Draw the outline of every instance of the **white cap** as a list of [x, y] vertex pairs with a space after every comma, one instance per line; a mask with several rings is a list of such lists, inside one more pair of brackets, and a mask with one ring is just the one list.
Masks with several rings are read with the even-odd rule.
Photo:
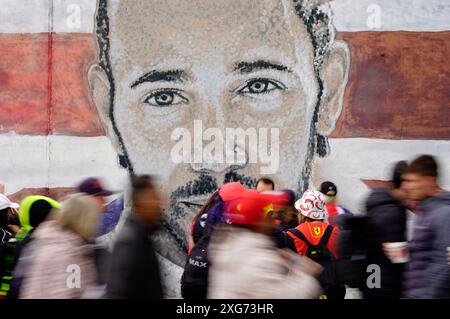
[[303, 194], [302, 198], [297, 201], [294, 206], [301, 214], [309, 218], [316, 220], [321, 220], [327, 218], [327, 213], [325, 209], [325, 203], [323, 198], [323, 194], [318, 191], [314, 190], [308, 190]]
[[12, 202], [3, 194], [0, 194], [0, 210], [2, 210], [8, 208], [12, 208], [16, 209], [19, 208], [19, 204]]

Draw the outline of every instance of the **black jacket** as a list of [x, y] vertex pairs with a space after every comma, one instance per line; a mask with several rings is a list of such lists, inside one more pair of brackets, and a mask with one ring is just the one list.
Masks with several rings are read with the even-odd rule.
[[382, 243], [389, 242], [406, 242], [406, 210], [400, 201], [393, 196], [389, 190], [382, 188], [376, 188], [369, 196], [366, 203], [366, 208], [368, 219], [368, 236], [369, 240], [368, 255], [368, 263], [379, 265], [381, 269], [381, 288], [367, 288], [364, 292], [366, 298], [401, 298], [401, 287], [403, 271], [405, 266], [404, 264], [395, 264], [391, 263], [382, 250]]
[[160, 275], [159, 266], [151, 236], [156, 230], [156, 227], [147, 225], [139, 220], [134, 216], [130, 216], [126, 222], [118, 237], [113, 250], [107, 284], [107, 290], [106, 297], [113, 299], [162, 299], [163, 295]]

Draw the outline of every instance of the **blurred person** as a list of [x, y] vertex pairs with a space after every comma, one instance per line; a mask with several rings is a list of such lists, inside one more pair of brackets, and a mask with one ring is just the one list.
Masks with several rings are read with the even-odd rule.
[[292, 206], [285, 206], [280, 209], [273, 214], [273, 220], [274, 218], [276, 228], [281, 231], [286, 231], [299, 225], [298, 217], [298, 211]]
[[11, 229], [11, 225], [13, 221], [14, 213], [14, 209], [18, 209], [19, 205], [10, 201], [4, 194], [0, 194], [0, 244], [8, 242], [15, 234], [14, 229]]
[[209, 274], [208, 298], [215, 299], [290, 298], [316, 298], [320, 293], [320, 286], [314, 277], [322, 270], [320, 266], [287, 250], [278, 249], [269, 234], [273, 231], [273, 225], [265, 220], [264, 207], [275, 204], [282, 206], [286, 204], [286, 193], [280, 192], [275, 194], [259, 193], [254, 190], [244, 190], [240, 197], [225, 201], [224, 208], [225, 217], [232, 225], [218, 225], [212, 236], [209, 254], [211, 262]]
[[336, 265], [336, 261], [338, 257], [337, 249], [338, 229], [323, 221], [327, 218], [327, 213], [325, 209], [325, 202], [322, 193], [315, 190], [307, 190], [299, 200], [295, 203], [295, 207], [299, 212], [299, 226], [288, 230], [287, 234], [292, 238], [293, 244], [289, 247], [302, 256], [306, 256], [317, 262], [323, 266], [324, 270], [319, 277], [324, 293], [320, 298], [333, 299], [343, 299], [345, 296], [345, 286], [337, 283]]
[[321, 184], [319, 191], [324, 195], [325, 205], [325, 209], [327, 212], [327, 217], [325, 218], [325, 222], [331, 224], [329, 225], [336, 226], [338, 223], [338, 219], [337, 221], [335, 217], [344, 215], [349, 216], [353, 215], [349, 210], [337, 204], [337, 194], [338, 192], [337, 187], [334, 183], [329, 181], [326, 181]]
[[265, 177], [261, 177], [263, 178], [259, 178], [256, 183], [256, 189], [258, 192], [269, 191], [273, 191], [275, 188], [275, 184], [273, 180], [269, 178]]
[[32, 253], [32, 249], [28, 249], [33, 240], [32, 234], [42, 222], [46, 220], [51, 212], [55, 208], [59, 208], [60, 204], [56, 201], [48, 197], [39, 195], [31, 195], [24, 198], [20, 204], [19, 211], [20, 229], [14, 238], [10, 240], [1, 259], [5, 262], [2, 267], [2, 277], [1, 284], [9, 289], [2, 289], [3, 293], [7, 299], [17, 299], [20, 289], [28, 264], [29, 257]]
[[22, 299], [74, 299], [81, 298], [93, 287], [97, 286], [97, 279], [93, 255], [92, 246], [87, 242], [95, 235], [100, 215], [100, 208], [88, 196], [77, 194], [67, 197], [63, 202], [58, 212], [53, 219], [43, 222], [33, 233], [33, 253], [19, 296]]
[[218, 190], [214, 194], [198, 215], [202, 214], [201, 219], [205, 219], [203, 225], [199, 222], [195, 223], [199, 231], [195, 232], [195, 225], [193, 237], [199, 238], [193, 238], [195, 244], [189, 252], [182, 277], [181, 282], [181, 289], [182, 297], [186, 299], [205, 299], [207, 298], [209, 262], [208, 253], [211, 236], [216, 225], [221, 224], [229, 223], [224, 216], [223, 207], [223, 202], [241, 197], [245, 191], [245, 187], [239, 182], [232, 182], [226, 183]]
[[[96, 177], [90, 177], [83, 180], [77, 187], [78, 192], [88, 195], [100, 208], [102, 212], [100, 219], [98, 233], [95, 237], [98, 237], [111, 231], [118, 222], [123, 209], [123, 197], [118, 198], [109, 203], [107, 202], [107, 198], [114, 194], [114, 192], [105, 188], [101, 180]], [[111, 252], [104, 246], [98, 244], [94, 246], [94, 252], [99, 284], [106, 284], [107, 270], [111, 256]]]
[[3, 182], [1, 180], [0, 183], [0, 194], [4, 194], [5, 190], [5, 186]]
[[286, 206], [281, 207], [273, 213], [272, 217], [275, 223], [276, 228], [281, 231], [285, 231], [291, 228], [298, 226], [298, 212], [295, 208], [294, 205], [296, 197], [295, 192], [289, 189], [280, 190], [288, 195], [288, 202]]
[[160, 207], [163, 203], [154, 184], [152, 177], [148, 175], [131, 176], [131, 186], [133, 210], [120, 233], [114, 246], [111, 260], [110, 271], [108, 276], [106, 297], [113, 299], [163, 299], [160, 271], [152, 237], [159, 228], [161, 220], [161, 211]]
[[107, 198], [113, 195], [115, 192], [105, 189], [103, 184], [101, 180], [96, 177], [90, 177], [83, 180], [77, 187], [78, 192], [88, 195], [92, 199], [100, 206], [103, 213], [100, 223], [99, 236], [103, 235], [111, 231], [118, 222], [124, 207], [124, 200], [122, 196], [108, 203]]
[[[445, 191], [438, 185], [439, 171], [438, 164], [434, 157], [429, 155], [421, 155], [411, 162], [403, 176], [403, 183], [407, 196], [411, 200], [419, 202], [414, 223], [413, 236], [408, 245], [410, 260], [406, 267], [403, 285], [403, 295], [407, 298], [450, 298], [450, 271], [447, 261], [447, 250], [450, 245], [450, 192]], [[386, 249], [386, 253], [389, 257], [396, 252]]]
[[199, 211], [192, 221], [191, 223], [189, 236], [188, 255], [197, 241], [203, 236], [205, 232], [205, 228], [209, 209], [217, 202], [218, 190], [212, 194], [212, 195]]
[[[209, 262], [208, 257], [208, 251], [210, 240], [215, 224], [221, 222], [222, 206], [222, 199], [217, 190], [197, 215], [198, 217], [192, 229], [192, 244], [188, 253], [188, 256], [181, 280], [181, 294], [184, 299], [206, 299], [207, 295]], [[223, 188], [232, 187], [244, 187], [239, 183], [225, 184]]]
[[378, 264], [381, 268], [381, 277], [380, 281], [381, 287], [369, 289], [366, 284], [363, 288], [364, 298], [374, 299], [375, 298], [392, 298], [397, 299], [401, 297], [401, 285], [403, 272], [405, 263], [399, 263], [395, 260], [390, 260], [385, 254], [382, 247], [390, 243], [406, 243], [406, 209], [402, 202], [406, 197], [406, 193], [402, 187], [402, 176], [407, 168], [407, 164], [404, 160], [395, 164], [392, 175], [390, 188], [375, 188], [368, 197], [366, 201], [368, 240], [367, 264]]

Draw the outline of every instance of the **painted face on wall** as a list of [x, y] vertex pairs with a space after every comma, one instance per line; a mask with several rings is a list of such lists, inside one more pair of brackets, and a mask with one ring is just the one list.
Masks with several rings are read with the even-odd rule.
[[[314, 48], [305, 24], [296, 13], [290, 1], [262, 0], [200, 1], [167, 0], [163, 1], [114, 1], [108, 5], [109, 25], [109, 60], [113, 84], [103, 68], [93, 66], [89, 75], [91, 90], [103, 124], [119, 154], [125, 155], [130, 171], [158, 175], [161, 194], [170, 197], [171, 205], [164, 208], [165, 232], [161, 239], [161, 253], [181, 266], [184, 262], [190, 221], [215, 189], [225, 182], [239, 180], [251, 188], [261, 175], [269, 175], [280, 188], [299, 189], [299, 182], [308, 177], [304, 170], [311, 148], [315, 146], [316, 133], [329, 132], [338, 114], [347, 71], [347, 52], [344, 46], [333, 47], [323, 65], [323, 90], [321, 95], [319, 79], [314, 66]], [[204, 157], [197, 161], [194, 152], [202, 152], [212, 138], [207, 132], [210, 127], [223, 134], [223, 157]], [[257, 154], [256, 160], [249, 154], [255, 140], [229, 143], [226, 139], [228, 128], [254, 131], [257, 135]], [[173, 159], [173, 148], [186, 136], [174, 138], [174, 132], [181, 129], [189, 133], [191, 159], [180, 163]], [[320, 95], [327, 104], [322, 107], [320, 118], [314, 120]], [[226, 153], [236, 155], [235, 162], [226, 161]], [[265, 174], [261, 167], [273, 167], [271, 174]]]

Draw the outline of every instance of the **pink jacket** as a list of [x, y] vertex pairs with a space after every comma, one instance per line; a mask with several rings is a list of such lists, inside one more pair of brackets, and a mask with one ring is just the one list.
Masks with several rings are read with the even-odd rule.
[[[230, 227], [224, 228], [217, 227], [214, 233], [209, 247], [208, 256], [211, 262], [209, 272], [208, 298], [213, 299], [264, 299], [268, 298], [299, 299], [307, 299], [318, 298], [321, 292], [320, 285], [316, 279], [303, 272], [300, 267], [290, 267], [283, 258], [270, 237], [243, 229]], [[300, 266], [304, 257], [292, 253], [292, 257], [295, 261], [295, 265]]]
[[92, 249], [83, 239], [74, 233], [60, 228], [54, 221], [48, 221], [43, 223], [34, 231], [32, 244], [33, 246], [32, 258], [20, 291], [20, 298], [25, 299], [72, 299], [81, 298], [87, 289], [96, 285], [96, 273]]

